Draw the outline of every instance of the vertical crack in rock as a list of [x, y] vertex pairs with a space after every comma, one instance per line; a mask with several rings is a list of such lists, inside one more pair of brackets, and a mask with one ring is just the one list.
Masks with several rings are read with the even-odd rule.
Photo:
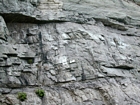
[[81, 77], [83, 82], [84, 81], [86, 80], [86, 77], [83, 66], [81, 63], [82, 72], [81, 76], [83, 77]]

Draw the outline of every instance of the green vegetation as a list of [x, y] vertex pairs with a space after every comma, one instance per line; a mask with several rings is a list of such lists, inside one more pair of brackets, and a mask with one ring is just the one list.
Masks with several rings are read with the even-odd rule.
[[28, 64], [33, 64], [34, 63], [34, 59], [29, 59], [27, 60]]
[[38, 89], [34, 92], [41, 98], [43, 98], [45, 94], [45, 91], [41, 89]]
[[27, 94], [23, 92], [19, 92], [18, 95], [18, 99], [21, 101], [25, 101], [27, 98]]

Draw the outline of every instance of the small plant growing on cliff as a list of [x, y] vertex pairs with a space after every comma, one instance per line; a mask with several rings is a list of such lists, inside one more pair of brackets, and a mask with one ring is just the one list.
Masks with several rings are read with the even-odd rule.
[[38, 89], [34, 92], [41, 98], [43, 98], [45, 94], [45, 91], [41, 89]]
[[34, 60], [33, 59], [29, 59], [27, 60], [28, 64], [33, 64], [34, 62]]
[[19, 92], [18, 95], [18, 99], [21, 101], [25, 101], [27, 98], [27, 94], [23, 92]]

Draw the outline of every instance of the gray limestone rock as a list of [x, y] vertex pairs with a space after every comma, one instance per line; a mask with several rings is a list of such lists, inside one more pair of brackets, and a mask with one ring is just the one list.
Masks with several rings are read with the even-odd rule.
[[[140, 6], [139, 0], [62, 0], [0, 0], [0, 74], [0, 105], [139, 105], [140, 103], [139, 87], [140, 79], [140, 29]], [[24, 92], [28, 95], [26, 101], [21, 101], [17, 98], [18, 92]], [[44, 97], [39, 97], [34, 92], [38, 89], [43, 89], [45, 93]]]
[[3, 18], [0, 16], [0, 40], [2, 40], [6, 41], [9, 35], [9, 32]]

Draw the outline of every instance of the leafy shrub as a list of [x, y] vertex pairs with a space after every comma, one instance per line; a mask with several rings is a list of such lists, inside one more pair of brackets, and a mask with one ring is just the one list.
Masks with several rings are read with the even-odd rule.
[[19, 92], [18, 95], [18, 99], [21, 101], [25, 101], [27, 98], [27, 94], [23, 92]]
[[45, 91], [41, 89], [38, 89], [34, 92], [41, 98], [43, 98], [45, 94]]

